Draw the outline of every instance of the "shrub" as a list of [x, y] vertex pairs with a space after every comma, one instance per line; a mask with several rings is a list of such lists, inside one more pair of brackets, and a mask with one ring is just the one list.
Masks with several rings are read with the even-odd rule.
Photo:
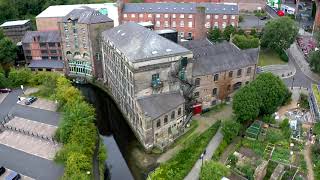
[[220, 157], [226, 148], [227, 148], [229, 144], [224, 138], [221, 143], [220, 143], [218, 147], [215, 151], [213, 155], [212, 159], [217, 161], [221, 158]]
[[27, 69], [11, 69], [10, 73], [9, 71], [8, 79], [12, 87], [17, 87], [21, 85], [28, 85], [30, 80], [32, 76], [32, 74], [31, 70]]
[[200, 180], [221, 180], [222, 178], [223, 177], [228, 175], [229, 173], [229, 169], [225, 166], [222, 164], [218, 162], [212, 161], [207, 161], [209, 162], [205, 162], [203, 166], [201, 168], [200, 176]]
[[273, 124], [277, 123], [276, 122], [275, 119], [273, 115], [267, 114], [268, 115], [264, 115], [262, 118], [262, 121], [266, 123]]
[[284, 62], [288, 62], [289, 61], [289, 57], [288, 56], [284, 50], [281, 50], [279, 53], [278, 51], [280, 59], [284, 61]]
[[232, 41], [235, 45], [241, 49], [257, 48], [259, 47], [259, 43], [260, 43], [258, 38], [256, 38], [250, 35], [241, 35], [235, 34], [232, 40]]
[[221, 128], [223, 136], [223, 138], [227, 141], [225, 142], [229, 143], [231, 142], [233, 138], [237, 136], [241, 128], [241, 124], [234, 120], [230, 120], [228, 121], [224, 121], [222, 124], [222, 130]]

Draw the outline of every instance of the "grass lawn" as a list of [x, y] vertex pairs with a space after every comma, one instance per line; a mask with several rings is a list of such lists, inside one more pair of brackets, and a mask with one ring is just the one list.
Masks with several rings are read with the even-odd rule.
[[286, 62], [282, 61], [279, 56], [275, 51], [268, 49], [261, 49], [260, 51], [258, 63], [259, 66], [264, 66], [276, 64], [286, 64]]

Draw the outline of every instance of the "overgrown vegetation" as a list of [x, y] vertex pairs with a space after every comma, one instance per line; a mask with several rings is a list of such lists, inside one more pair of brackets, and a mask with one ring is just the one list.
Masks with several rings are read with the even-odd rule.
[[199, 158], [201, 154], [205, 149], [207, 145], [212, 138], [216, 133], [220, 127], [221, 121], [218, 121], [203, 133], [199, 135], [195, 135], [192, 139], [184, 144], [182, 149], [172, 158], [168, 161], [160, 165], [154, 172], [149, 175], [148, 180], [163, 179], [169, 179], [182, 180], [188, 173], [192, 168], [194, 164]]
[[235, 45], [241, 49], [243, 49], [258, 48], [260, 44], [260, 43], [259, 39], [253, 36], [249, 35], [239, 35], [237, 34], [233, 36], [232, 41]]
[[200, 176], [200, 180], [221, 180], [223, 176], [224, 177], [227, 176], [230, 172], [228, 168], [222, 164], [221, 163], [210, 160], [210, 161], [204, 163], [204, 164], [201, 168]]

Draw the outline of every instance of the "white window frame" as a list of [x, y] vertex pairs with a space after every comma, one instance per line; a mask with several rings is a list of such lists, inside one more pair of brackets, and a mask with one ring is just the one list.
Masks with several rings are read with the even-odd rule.
[[206, 28], [210, 28], [211, 24], [210, 22], [206, 22], [205, 26]]
[[135, 14], [131, 14], [131, 18], [135, 18]]
[[219, 28], [219, 26], [218, 22], [215, 22], [214, 24], [214, 28]]
[[172, 14], [172, 18], [176, 18], [176, 14]]
[[174, 27], [175, 29], [176, 25], [176, 21], [172, 21], [172, 27]]
[[211, 17], [208, 13], [208, 15], [206, 15], [206, 19], [211, 19]]
[[223, 15], [223, 19], [227, 19], [227, 15]]
[[152, 14], [148, 14], [148, 18], [152, 18]]
[[219, 15], [215, 15], [215, 19], [219, 19]]
[[192, 19], [193, 17], [192, 13], [191, 15], [190, 13], [188, 16], [189, 19]]
[[180, 21], [180, 27], [184, 27], [184, 21]]
[[189, 21], [188, 23], [188, 27], [191, 28], [193, 27], [193, 25], [192, 21]]
[[156, 14], [156, 18], [160, 18], [160, 14]]
[[160, 21], [156, 21], [156, 27], [160, 27], [161, 25]]
[[139, 18], [143, 18], [144, 14], [139, 14]]
[[164, 18], [168, 18], [170, 16], [168, 14], [164, 14]]
[[180, 14], [180, 18], [184, 19], [182, 18], [184, 18], [184, 14]]
[[233, 15], [232, 14], [231, 19], [235, 19], [235, 15]]
[[127, 14], [123, 14], [123, 17], [126, 18], [127, 18]]
[[227, 24], [228, 23], [224, 22], [223, 21], [222, 26], [223, 29], [226, 28]]
[[234, 28], [235, 24], [234, 21], [233, 23], [232, 21], [231, 24]]
[[164, 27], [167, 27], [165, 28], [169, 27], [169, 25], [168, 21], [164, 21]]

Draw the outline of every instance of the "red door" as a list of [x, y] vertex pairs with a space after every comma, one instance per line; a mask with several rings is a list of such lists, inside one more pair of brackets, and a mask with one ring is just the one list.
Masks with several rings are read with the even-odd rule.
[[201, 104], [197, 104], [193, 106], [193, 113], [194, 115], [199, 114], [201, 114], [202, 110], [202, 105]]

